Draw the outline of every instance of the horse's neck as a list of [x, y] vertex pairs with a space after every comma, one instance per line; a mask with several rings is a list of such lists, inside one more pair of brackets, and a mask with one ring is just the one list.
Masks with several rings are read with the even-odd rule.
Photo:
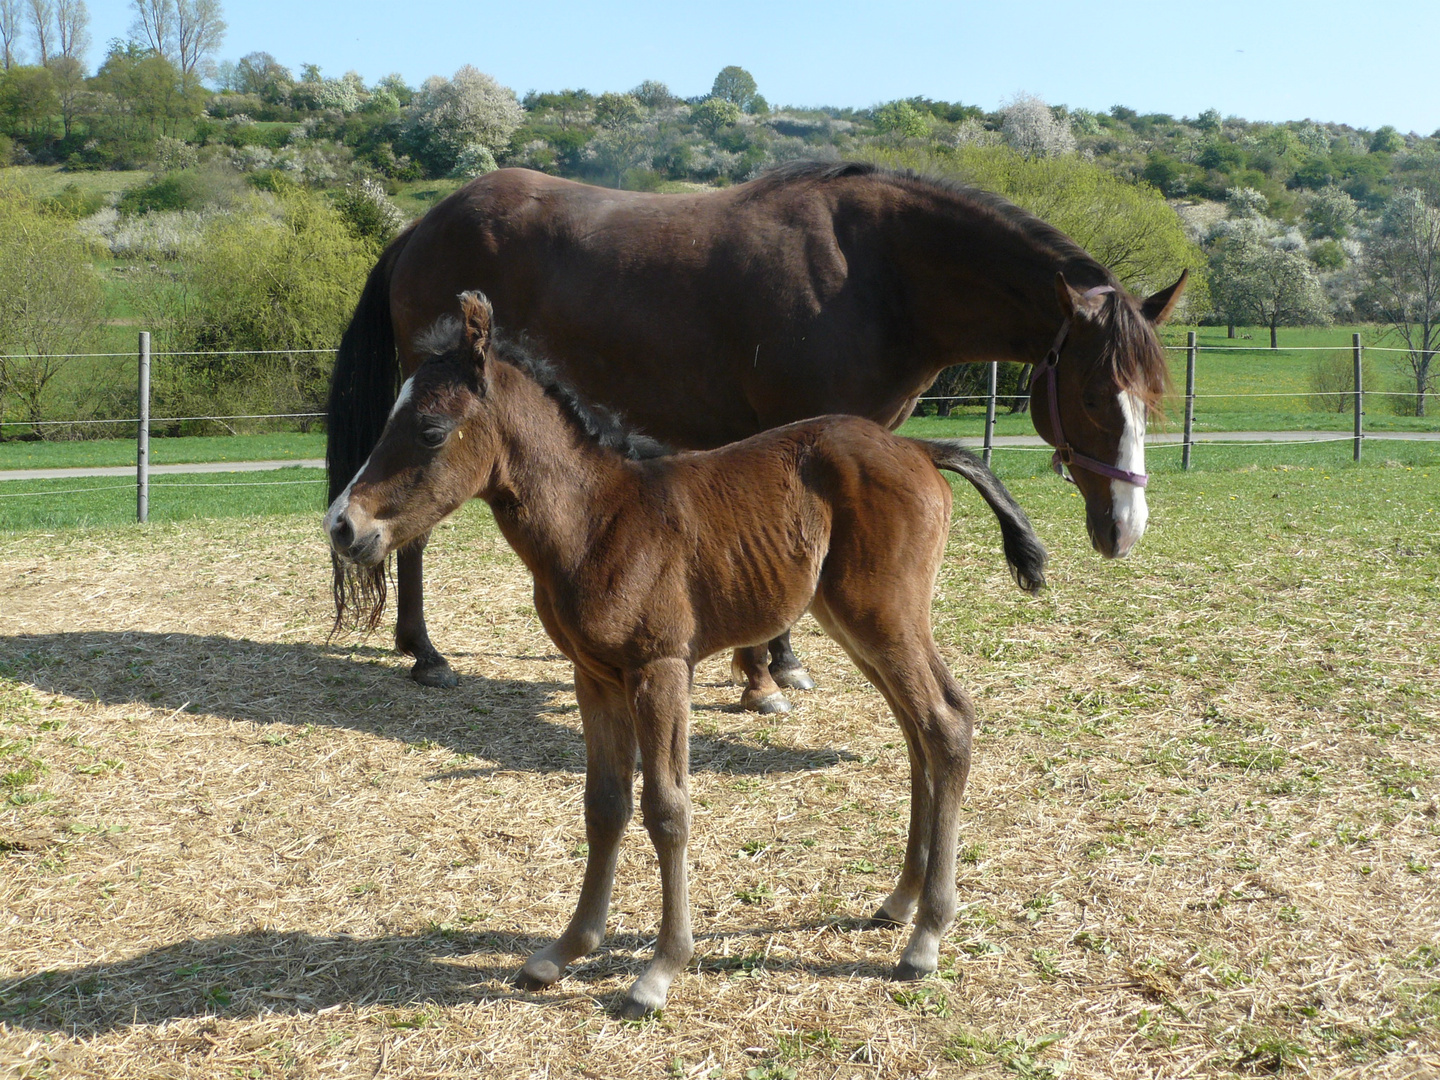
[[533, 573], [568, 571], [582, 559], [594, 506], [624, 467], [620, 456], [590, 443], [558, 403], [524, 375], [511, 369], [495, 374], [507, 384], [503, 389], [506, 399], [496, 418], [501, 449], [489, 490], [483, 494], [508, 541]]
[[[910, 265], [911, 287], [930, 292], [924, 305], [931, 313], [933, 357], [927, 357], [938, 369], [957, 363], [1000, 361], [1035, 363], [1044, 357], [1061, 323], [1062, 313], [1056, 298], [1056, 273], [1062, 271], [1082, 287], [1107, 281], [1109, 274], [1101, 265], [1070, 252], [1056, 251], [1012, 226], [980, 212], [944, 216], [938, 228], [933, 214], [917, 214], [911, 227], [932, 233], [911, 250], [927, 253]], [[950, 295], [934, 295], [935, 288], [945, 288]]]

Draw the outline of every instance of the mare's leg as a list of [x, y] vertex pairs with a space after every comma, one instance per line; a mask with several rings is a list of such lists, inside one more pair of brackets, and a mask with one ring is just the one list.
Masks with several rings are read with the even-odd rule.
[[763, 714], [785, 713], [791, 710], [791, 703], [785, 698], [766, 664], [767, 646], [761, 645], [736, 649], [732, 659], [732, 681], [746, 685], [741, 698], [742, 708]]
[[793, 651], [791, 645], [791, 632], [788, 628], [784, 633], [769, 643], [770, 661], [769, 672], [778, 685], [785, 688], [807, 690], [814, 688], [815, 683]]
[[414, 679], [424, 685], [438, 687], [455, 687], [458, 683], [458, 677], [443, 656], [435, 649], [428, 636], [423, 612], [423, 551], [428, 541], [428, 533], [408, 544], [397, 553], [397, 607], [396, 648], [414, 657], [416, 661], [411, 673]]
[[876, 913], [876, 921], [898, 922], [915, 912], [916, 926], [893, 974], [900, 979], [919, 978], [937, 968], [940, 942], [956, 911], [955, 865], [961, 805], [970, 762], [974, 712], [968, 697], [955, 681], [934, 646], [926, 610], [911, 616], [879, 597], [868, 603], [824, 583], [812, 609], [824, 627], [836, 638], [886, 698], [905, 733], [911, 766], [911, 829], [899, 884]]
[[620, 1007], [621, 1016], [631, 1020], [664, 1007], [670, 983], [686, 964], [694, 952], [689, 913], [686, 856], [691, 815], [688, 787], [689, 758], [688, 729], [692, 667], [681, 658], [653, 662], [627, 675], [626, 688], [632, 706], [641, 754], [644, 781], [641, 800], [643, 819], [659, 858], [662, 889], [662, 912], [654, 959], [628, 992]]
[[588, 855], [578, 905], [565, 931], [554, 943], [531, 956], [515, 980], [522, 989], [537, 989], [555, 983], [570, 963], [594, 949], [603, 939], [621, 838], [632, 814], [636, 738], [623, 691], [596, 682], [577, 670], [575, 682], [584, 727], [587, 755], [585, 814]]

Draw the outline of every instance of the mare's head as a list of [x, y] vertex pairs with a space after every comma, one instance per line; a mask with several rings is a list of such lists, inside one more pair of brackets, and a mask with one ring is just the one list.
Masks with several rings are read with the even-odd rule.
[[402, 387], [378, 443], [347, 488], [331, 504], [323, 522], [333, 550], [342, 561], [363, 568], [380, 568], [388, 554], [420, 537], [471, 498], [486, 492], [499, 450], [494, 426], [483, 421], [483, 414], [493, 406], [493, 395], [487, 394], [487, 361], [493, 345], [491, 306], [482, 294], [471, 292], [460, 297], [462, 319], [445, 318], [417, 344], [427, 356]]
[[1126, 556], [1143, 533], [1149, 515], [1145, 495], [1144, 436], [1147, 416], [1158, 409], [1169, 382], [1165, 354], [1153, 330], [1171, 314], [1188, 277], [1184, 272], [1175, 284], [1145, 299], [1135, 299], [1118, 287], [1103, 286], [1079, 291], [1057, 273], [1056, 290], [1063, 321], [1049, 355], [1035, 370], [1031, 391], [1031, 416], [1038, 433], [1057, 449], [1055, 463], [1058, 472], [1065, 466], [1085, 501], [1088, 533], [1097, 552], [1109, 558]]

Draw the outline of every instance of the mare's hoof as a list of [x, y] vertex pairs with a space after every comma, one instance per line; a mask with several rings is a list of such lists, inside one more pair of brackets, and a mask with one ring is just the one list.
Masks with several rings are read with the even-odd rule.
[[803, 667], [781, 668], [771, 665], [770, 672], [772, 677], [778, 686], [788, 689], [801, 690], [810, 690], [815, 688], [815, 681]]
[[902, 960], [897, 964], [892, 973], [892, 979], [896, 981], [919, 981], [935, 971], [935, 967], [921, 968], [907, 961]]
[[446, 661], [442, 658], [437, 662], [417, 662], [411, 671], [411, 676], [414, 680], [422, 685], [440, 688], [455, 688], [459, 682], [459, 678]]
[[635, 1021], [641, 1020], [650, 1015], [656, 1010], [642, 1002], [627, 997], [620, 1004], [616, 1011], [617, 1017], [622, 1020]]
[[766, 697], [754, 698], [742, 697], [742, 705], [746, 710], [765, 715], [789, 713], [792, 707], [790, 702], [777, 690]]

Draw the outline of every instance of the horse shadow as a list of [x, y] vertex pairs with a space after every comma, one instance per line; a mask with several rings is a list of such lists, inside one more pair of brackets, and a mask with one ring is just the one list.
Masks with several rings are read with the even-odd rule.
[[[389, 1006], [397, 1011], [394, 1026], [425, 1022], [404, 1011], [509, 1000], [551, 1004], [580, 998], [601, 1003], [599, 984], [620, 976], [627, 985], [646, 965], [653, 942], [636, 935], [613, 935], [600, 950], [576, 964], [557, 986], [536, 992], [519, 990], [512, 981], [525, 957], [552, 939], [496, 932], [439, 930], [419, 935], [383, 935], [372, 938], [258, 930], [176, 942], [127, 959], [23, 974], [0, 981], [0, 1022], [14, 1029], [90, 1036], [119, 1028], [211, 1016], [230, 1020], [269, 1015], [317, 1014], [342, 1006]], [[761, 971], [801, 970], [816, 978], [888, 977], [891, 968], [883, 962], [813, 963], [801, 957], [768, 959], [759, 951], [771, 933], [852, 932], [865, 926], [861, 920], [830, 920], [783, 927], [746, 929], [695, 935], [700, 949], [691, 977], [754, 977]], [[755, 937], [755, 946], [742, 956], [706, 956], [704, 942]]]
[[[585, 771], [585, 746], [577, 723], [558, 722], [576, 706], [552, 701], [555, 694], [574, 690], [570, 681], [465, 676], [457, 689], [437, 690], [420, 686], [396, 669], [391, 651], [377, 647], [264, 642], [223, 636], [131, 631], [0, 635], [0, 673], [45, 691], [111, 706], [137, 705], [178, 714], [187, 711], [258, 724], [314, 725], [344, 728], [408, 744], [424, 741], [507, 768], [540, 773]], [[691, 757], [694, 770], [742, 774], [793, 773], [829, 767], [856, 755], [832, 748], [798, 749], [747, 741], [741, 733], [691, 733]], [[490, 768], [468, 768], [433, 776], [431, 780], [489, 773]], [[512, 661], [562, 660], [557, 657], [508, 657]]]

